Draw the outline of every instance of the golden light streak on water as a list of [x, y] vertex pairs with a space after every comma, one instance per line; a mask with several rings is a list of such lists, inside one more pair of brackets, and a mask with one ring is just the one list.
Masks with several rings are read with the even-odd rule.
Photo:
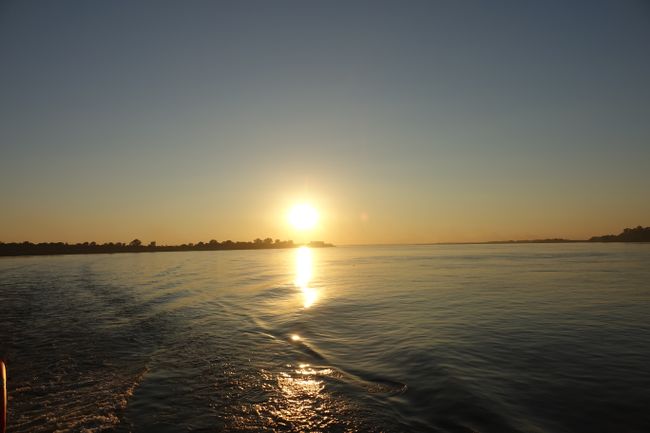
[[318, 300], [319, 294], [317, 289], [308, 287], [313, 275], [313, 267], [312, 252], [310, 248], [304, 246], [296, 249], [296, 276], [294, 282], [297, 287], [301, 290], [303, 299], [302, 298], [303, 308], [309, 308]]

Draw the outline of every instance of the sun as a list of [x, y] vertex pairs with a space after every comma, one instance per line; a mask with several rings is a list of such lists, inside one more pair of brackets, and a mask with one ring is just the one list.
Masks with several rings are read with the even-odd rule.
[[296, 230], [308, 230], [314, 228], [318, 220], [318, 214], [315, 208], [308, 204], [296, 204], [291, 209], [289, 213], [289, 222]]

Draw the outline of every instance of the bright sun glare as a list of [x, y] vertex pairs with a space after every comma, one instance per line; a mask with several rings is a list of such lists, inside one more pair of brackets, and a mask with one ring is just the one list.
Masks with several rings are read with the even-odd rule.
[[293, 227], [299, 230], [306, 230], [311, 229], [315, 226], [318, 219], [318, 214], [316, 210], [311, 206], [307, 204], [297, 204], [290, 210], [289, 217], [289, 221]]

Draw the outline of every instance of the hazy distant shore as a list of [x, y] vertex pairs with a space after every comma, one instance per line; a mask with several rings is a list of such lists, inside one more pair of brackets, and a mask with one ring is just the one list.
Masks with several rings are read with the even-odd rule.
[[312, 241], [306, 244], [295, 243], [291, 240], [287, 241], [273, 240], [268, 238], [263, 240], [259, 239], [250, 242], [234, 241], [229, 240], [222, 242], [212, 241], [205, 243], [174, 245], [157, 245], [154, 241], [144, 246], [137, 238], [128, 244], [122, 243], [112, 243], [98, 244], [90, 242], [71, 244], [61, 242], [53, 243], [33, 243], [29, 242], [15, 243], [0, 243], [0, 256], [25, 256], [48, 255], [89, 254], [141, 253], [162, 252], [196, 251], [245, 250], [278, 249], [285, 249], [306, 246], [313, 248], [322, 248], [331, 247], [335, 245], [321, 241]]
[[449, 242], [427, 243], [420, 245], [475, 245], [498, 244], [514, 244], [549, 243], [580, 243], [593, 242], [589, 240], [581, 240], [559, 239], [541, 239], [537, 240], [533, 239], [534, 240], [506, 240], [494, 241], [460, 242]]
[[510, 240], [475, 242], [453, 242], [427, 243], [421, 245], [429, 245], [433, 244], [442, 245], [491, 244], [521, 244], [544, 243], [582, 243], [599, 242], [603, 243], [616, 242], [650, 242], [650, 227], [637, 226], [636, 228], [625, 228], [619, 235], [607, 235], [590, 237], [590, 239], [580, 240], [557, 238], [522, 240]]
[[434, 242], [418, 243], [414, 245], [473, 245], [506, 244], [524, 244], [547, 243], [593, 243], [597, 242], [604, 243], [617, 242], [621, 243], [640, 242], [650, 242], [650, 227], [637, 226], [636, 228], [625, 228], [619, 235], [611, 235], [595, 236], [588, 239], [581, 240], [575, 239], [553, 238], [543, 239], [515, 240], [503, 240], [464, 242]]
[[[268, 238], [262, 240], [258, 238], [253, 241], [247, 242], [226, 240], [222, 242], [211, 240], [206, 243], [202, 242], [177, 245], [166, 245], [158, 246], [154, 241], [144, 246], [139, 239], [135, 239], [129, 243], [110, 243], [98, 244], [94, 242], [89, 242], [70, 244], [61, 242], [39, 243], [24, 242], [18, 243], [6, 243], [0, 242], [0, 256], [62, 255], [67, 254], [104, 254], [127, 253], [197, 251], [242, 250], [275, 249], [282, 249], [306, 246], [313, 248], [333, 247], [335, 245], [321, 241], [314, 241], [304, 244], [298, 244], [290, 240], [284, 241]], [[522, 240], [501, 240], [478, 242], [437, 242], [417, 243], [411, 245], [463, 245], [508, 244], [573, 243], [650, 242], [650, 227], [637, 226], [636, 228], [625, 228], [619, 235], [611, 235], [595, 236], [585, 240], [578, 240], [558, 238]]]

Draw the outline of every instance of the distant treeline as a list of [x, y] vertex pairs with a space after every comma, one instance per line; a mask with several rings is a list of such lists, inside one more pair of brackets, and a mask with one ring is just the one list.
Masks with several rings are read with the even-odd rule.
[[489, 241], [482, 243], [493, 244], [528, 243], [569, 243], [592, 242], [650, 242], [650, 227], [637, 226], [636, 228], [625, 228], [619, 235], [614, 235], [594, 236], [587, 240], [575, 240], [559, 238], [524, 240]]
[[482, 242], [489, 244], [498, 244], [521, 243], [570, 243], [581, 242], [578, 241], [560, 238], [550, 238], [546, 239], [542, 239], [522, 240], [514, 240], [498, 241], [494, 241]]
[[[296, 244], [291, 240], [283, 241], [269, 238], [263, 239], [258, 239], [249, 242], [226, 240], [222, 242], [211, 240], [207, 242], [202, 242], [177, 245], [157, 245], [155, 241], [143, 244], [139, 239], [135, 239], [129, 243], [113, 242], [99, 244], [95, 242], [88, 242], [72, 244], [60, 242], [40, 243], [23, 242], [19, 243], [6, 243], [0, 242], [0, 256], [39, 255], [119, 253], [157, 252], [168, 251], [197, 251], [230, 250], [271, 249], [294, 248], [302, 245]], [[334, 245], [320, 241], [312, 241], [306, 246], [315, 247], [330, 247]]]
[[650, 242], [650, 227], [637, 226], [636, 228], [625, 228], [620, 234], [616, 235], [610, 235], [596, 236], [589, 239], [590, 241], [595, 242]]

